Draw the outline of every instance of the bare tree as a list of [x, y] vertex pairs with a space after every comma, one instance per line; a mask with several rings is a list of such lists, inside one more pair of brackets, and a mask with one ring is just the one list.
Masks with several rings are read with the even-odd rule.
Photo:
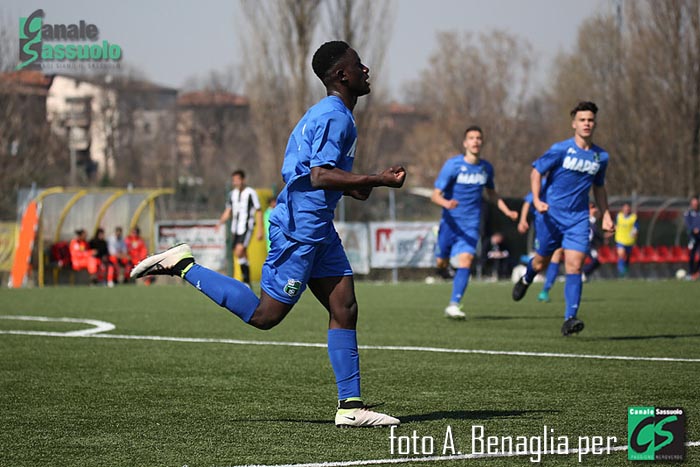
[[0, 184], [3, 188], [0, 192], [0, 219], [16, 219], [17, 193], [20, 188], [28, 187], [35, 183], [39, 186], [61, 185], [65, 183], [68, 154], [65, 143], [60, 137], [52, 133], [46, 119], [46, 96], [51, 80], [37, 72], [18, 73], [13, 71], [18, 62], [17, 37], [17, 27], [4, 14], [0, 12]]
[[406, 143], [406, 152], [411, 154], [414, 165], [420, 167], [421, 177], [414, 178], [414, 182], [424, 185], [432, 183], [445, 159], [456, 152], [463, 149], [461, 145], [464, 129], [471, 124], [479, 124], [484, 130], [487, 143], [483, 154], [495, 167], [501, 191], [505, 194], [519, 194], [525, 182], [522, 174], [533, 158], [531, 154], [524, 153], [523, 128], [534, 123], [527, 120], [529, 97], [529, 82], [533, 58], [528, 42], [501, 31], [494, 31], [476, 37], [468, 33], [443, 32], [437, 35], [437, 49], [431, 56], [418, 81], [409, 85], [409, 93], [415, 106], [430, 114], [430, 123]]
[[4, 72], [12, 70], [17, 65], [19, 56], [17, 45], [18, 31], [16, 23], [10, 20], [4, 11], [0, 11], [0, 72]]
[[583, 23], [575, 51], [559, 58], [554, 74], [555, 78], [551, 99], [561, 115], [579, 99], [595, 100], [601, 107], [598, 139], [611, 152], [612, 162], [608, 173], [613, 193], [638, 193], [684, 196], [697, 191], [700, 186], [700, 0], [669, 0], [657, 2], [641, 0], [625, 3], [624, 9], [594, 17]]
[[[283, 153], [291, 129], [313, 101], [322, 96], [322, 89], [311, 74], [310, 61], [319, 31], [325, 32], [326, 40], [345, 40], [371, 60], [370, 67], [377, 71], [384, 56], [392, 19], [392, 1], [306, 0], [255, 1], [241, 0], [246, 23], [240, 28], [245, 51], [246, 93], [250, 100], [252, 125], [257, 138], [264, 182], [269, 184], [278, 182]], [[370, 110], [374, 101], [379, 101], [379, 85], [374, 85], [373, 97], [366, 98], [355, 112], [360, 133], [358, 153], [371, 152], [379, 138], [369, 130], [377, 128], [376, 117]]]
[[355, 120], [358, 127], [358, 158], [354, 169], [363, 172], [377, 170], [389, 164], [398, 162], [388, 160], [389, 155], [379, 153], [382, 130], [380, 123], [381, 113], [387, 102], [382, 70], [394, 21], [395, 3], [390, 0], [326, 0], [325, 7], [324, 33], [328, 40], [343, 40], [357, 50], [363, 61], [370, 68], [370, 81], [372, 85], [372, 93], [362, 98], [354, 111]]
[[302, 115], [309, 103], [309, 72], [308, 59], [319, 14], [320, 0], [261, 0], [240, 0], [246, 23], [240, 28], [245, 53], [246, 93], [250, 101], [253, 128], [258, 144], [264, 184], [276, 183], [287, 138], [295, 121]]
[[221, 70], [212, 70], [205, 74], [195, 75], [186, 79], [182, 87], [182, 91], [195, 91], [202, 90], [218, 92], [241, 93], [243, 87], [242, 72], [239, 66], [230, 64]]
[[66, 142], [52, 132], [46, 120], [45, 101], [48, 87], [23, 84], [15, 72], [8, 75], [0, 75], [0, 185], [4, 188], [0, 192], [0, 219], [15, 219], [17, 202], [16, 197], [19, 189], [30, 186], [35, 183], [39, 186], [64, 185], [67, 181], [68, 154]]

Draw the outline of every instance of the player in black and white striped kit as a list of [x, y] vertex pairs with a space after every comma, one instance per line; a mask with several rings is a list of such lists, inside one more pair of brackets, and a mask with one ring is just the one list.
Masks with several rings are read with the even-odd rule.
[[236, 170], [231, 174], [233, 189], [229, 194], [225, 209], [217, 224], [217, 229], [232, 216], [231, 230], [233, 241], [232, 241], [234, 253], [238, 261], [243, 277], [243, 282], [250, 287], [250, 270], [247, 255], [247, 249], [255, 227], [257, 240], [263, 240], [263, 227], [261, 206], [256, 192], [245, 184], [245, 173], [241, 170]]

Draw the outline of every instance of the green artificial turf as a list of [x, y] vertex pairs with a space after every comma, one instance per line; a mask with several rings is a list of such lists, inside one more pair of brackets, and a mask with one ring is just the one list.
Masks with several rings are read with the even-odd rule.
[[[357, 337], [361, 346], [397, 346], [401, 349], [360, 349], [364, 400], [403, 420], [391, 443], [389, 429], [336, 429], [333, 423], [337, 393], [325, 348], [230, 342], [234, 340], [326, 344], [327, 314], [308, 292], [282, 324], [266, 333], [251, 328], [188, 286], [120, 286], [114, 289], [71, 287], [0, 291], [0, 315], [102, 320], [117, 326], [102, 336], [130, 336], [138, 338], [66, 337], [58, 334], [92, 327], [88, 324], [0, 319], [0, 331], [49, 331], [57, 336], [0, 334], [0, 466], [215, 466], [339, 462], [425, 457], [423, 445], [433, 439], [433, 455], [441, 456], [448, 427], [457, 451], [472, 453], [472, 428], [482, 426], [486, 435], [540, 437], [567, 437], [570, 448], [578, 448], [579, 437], [617, 437], [614, 446], [627, 446], [627, 406], [683, 407], [686, 411], [686, 441], [700, 441], [698, 388], [700, 377], [700, 284], [692, 282], [630, 280], [586, 283], [579, 316], [587, 325], [581, 335], [564, 339], [560, 334], [563, 311], [563, 285], [556, 284], [549, 304], [537, 303], [538, 284], [521, 303], [510, 299], [510, 283], [471, 283], [464, 299], [465, 321], [446, 320], [442, 314], [452, 288], [449, 283], [356, 284], [360, 313]], [[529, 455], [468, 460], [431, 460], [420, 465], [531, 465]], [[625, 450], [583, 457], [583, 465], [630, 465]], [[483, 350], [567, 354], [574, 357], [439, 352], [445, 349]], [[588, 359], [585, 355], [684, 358], [695, 362]], [[546, 465], [580, 465], [577, 454], [543, 456]], [[700, 463], [699, 447], [687, 447], [686, 463]], [[162, 341], [138, 336], [197, 338], [193, 341]], [[397, 452], [411, 447], [408, 456]]]

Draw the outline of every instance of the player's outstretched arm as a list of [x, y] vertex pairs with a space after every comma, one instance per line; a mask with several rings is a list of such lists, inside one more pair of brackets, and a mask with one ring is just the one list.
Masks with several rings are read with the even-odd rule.
[[529, 228], [529, 224], [527, 218], [529, 212], [530, 204], [529, 202], [525, 201], [522, 206], [521, 210], [519, 223], [517, 229], [519, 233], [523, 234], [527, 232]]
[[603, 213], [602, 218], [602, 227], [604, 231], [609, 232], [613, 232], [615, 229], [615, 224], [610, 213], [608, 203], [607, 192], [605, 186], [593, 185], [593, 194], [599, 209]]
[[542, 180], [542, 175], [538, 170], [533, 168], [531, 172], [530, 178], [531, 184], [531, 191], [533, 195], [533, 205], [538, 212], [542, 213], [548, 211], [548, 204], [540, 200], [540, 192]]
[[489, 200], [490, 201], [496, 204], [500, 211], [507, 217], [513, 221], [515, 221], [518, 219], [518, 215], [517, 211], [511, 210], [496, 191], [491, 188], [485, 188], [486, 193]]
[[454, 199], [447, 200], [449, 199], [444, 198], [443, 193], [439, 188], [435, 188], [431, 196], [431, 201], [441, 207], [449, 210], [453, 209], [458, 206], [458, 201]]
[[341, 191], [348, 193], [355, 191], [362, 192], [369, 188], [384, 186], [394, 188], [400, 188], [405, 181], [406, 173], [405, 169], [401, 166], [393, 166], [377, 174], [364, 175], [351, 173], [335, 167], [327, 166], [312, 167], [310, 177], [312, 187], [319, 189]]
[[218, 230], [220, 226], [226, 222], [231, 216], [232, 212], [232, 208], [228, 207], [223, 211], [215, 227], [217, 231]]

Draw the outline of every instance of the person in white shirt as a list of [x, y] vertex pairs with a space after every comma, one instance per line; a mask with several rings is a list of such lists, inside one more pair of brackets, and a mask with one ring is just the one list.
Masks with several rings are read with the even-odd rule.
[[243, 170], [236, 170], [231, 174], [233, 189], [229, 194], [225, 208], [217, 224], [217, 229], [230, 218], [232, 218], [231, 227], [233, 250], [241, 269], [244, 283], [250, 286], [250, 270], [247, 255], [247, 248], [250, 242], [255, 227], [257, 240], [263, 240], [263, 227], [261, 206], [256, 191], [245, 184], [245, 174]]

